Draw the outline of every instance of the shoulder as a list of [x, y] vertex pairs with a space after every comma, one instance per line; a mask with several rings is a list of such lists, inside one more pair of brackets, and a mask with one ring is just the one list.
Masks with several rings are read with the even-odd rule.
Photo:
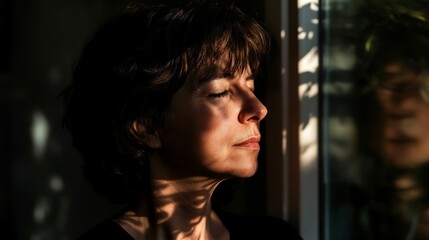
[[108, 219], [96, 225], [89, 229], [76, 239], [79, 240], [84, 240], [105, 239], [129, 240], [133, 240], [133, 238], [121, 227], [115, 222], [111, 219]]
[[238, 239], [274, 239], [297, 240], [302, 240], [300, 235], [296, 228], [286, 221], [282, 219], [263, 215], [243, 215], [222, 211], [215, 211], [229, 231], [231, 236], [231, 240]]

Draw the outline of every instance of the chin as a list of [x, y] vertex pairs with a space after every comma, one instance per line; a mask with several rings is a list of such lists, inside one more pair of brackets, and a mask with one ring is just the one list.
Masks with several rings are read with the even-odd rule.
[[239, 177], [244, 178], [251, 177], [256, 173], [258, 165], [256, 161], [254, 162], [256, 163], [248, 164], [243, 165], [243, 168], [238, 169], [235, 171], [234, 171], [232, 175], [235, 177]]

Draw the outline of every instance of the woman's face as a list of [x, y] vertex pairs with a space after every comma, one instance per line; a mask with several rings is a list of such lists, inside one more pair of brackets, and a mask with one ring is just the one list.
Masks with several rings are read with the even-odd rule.
[[253, 175], [257, 168], [257, 157], [259, 150], [260, 133], [258, 127], [260, 121], [267, 115], [267, 109], [254, 94], [254, 78], [248, 70], [243, 73], [230, 77], [220, 74], [193, 87], [190, 79], [177, 91], [173, 97], [167, 122], [164, 129], [159, 132], [161, 144], [160, 155], [162, 160], [175, 171], [185, 172], [192, 175], [217, 176], [226, 177], [230, 176], [245, 177]]

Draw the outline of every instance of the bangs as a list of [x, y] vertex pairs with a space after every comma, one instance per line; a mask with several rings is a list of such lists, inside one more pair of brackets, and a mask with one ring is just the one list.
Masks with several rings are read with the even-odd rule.
[[[248, 18], [237, 8], [233, 6], [229, 6], [231, 9], [226, 10], [219, 6], [206, 9], [195, 14], [180, 12], [184, 15], [179, 25], [182, 25], [181, 32], [174, 32], [181, 35], [182, 42], [170, 45], [177, 49], [169, 49], [169, 53], [180, 52], [178, 61], [180, 72], [179, 79], [192, 79], [193, 84], [197, 84], [220, 74], [231, 77], [250, 70], [251, 74], [255, 76], [259, 74], [261, 64], [264, 60], [269, 50], [270, 40], [268, 33], [255, 19]], [[191, 25], [190, 23], [189, 19], [193, 20]], [[193, 15], [190, 18], [188, 14]]]
[[249, 69], [253, 75], [257, 75], [259, 71], [261, 63], [268, 49], [268, 44], [267, 39], [261, 27], [255, 23], [250, 23], [244, 28], [241, 26], [233, 26], [226, 31], [209, 46], [203, 46], [203, 48], [198, 59], [198, 64], [204, 65], [204, 62], [210, 66], [215, 66], [223, 71], [227, 76], [233, 76], [236, 74], [240, 74]]

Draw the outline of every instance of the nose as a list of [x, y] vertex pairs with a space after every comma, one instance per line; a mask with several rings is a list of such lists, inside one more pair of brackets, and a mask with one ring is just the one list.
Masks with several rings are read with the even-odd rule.
[[261, 121], [267, 114], [268, 111], [264, 104], [255, 96], [253, 92], [251, 92], [247, 97], [243, 99], [242, 108], [239, 115], [239, 122], [244, 124], [249, 123], [257, 123]]

